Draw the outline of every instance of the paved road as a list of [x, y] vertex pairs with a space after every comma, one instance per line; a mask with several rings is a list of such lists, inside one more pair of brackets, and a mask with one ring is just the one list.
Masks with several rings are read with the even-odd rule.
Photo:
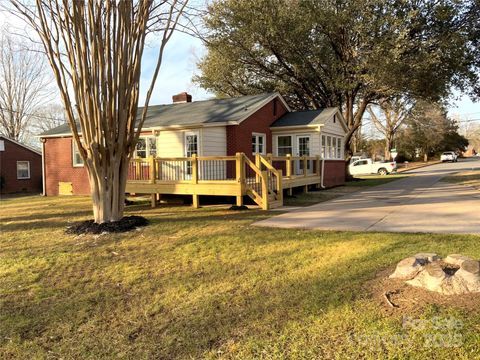
[[465, 170], [480, 169], [480, 159], [461, 159], [456, 163], [447, 163], [434, 165], [407, 172], [416, 176], [395, 181], [304, 208], [267, 219], [253, 224], [257, 226], [335, 230], [409, 232], [458, 233], [467, 233], [480, 234], [480, 192], [470, 187], [460, 185], [441, 182], [441, 178], [451, 173]]

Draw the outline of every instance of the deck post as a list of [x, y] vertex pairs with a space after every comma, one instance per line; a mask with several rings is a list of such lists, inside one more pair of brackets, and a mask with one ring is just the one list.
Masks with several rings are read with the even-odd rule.
[[267, 183], [268, 175], [267, 171], [262, 171], [261, 174], [262, 174], [261, 178], [262, 178], [261, 184], [262, 194], [262, 209], [264, 210], [268, 210], [269, 208], [269, 204]]
[[141, 159], [134, 159], [135, 167], [135, 180], [141, 180]]
[[236, 205], [238, 206], [242, 206], [243, 204], [243, 197], [245, 190], [245, 167], [244, 162], [243, 153], [237, 152], [236, 155], [236, 180], [238, 184], [239, 188], [239, 195], [236, 195]]
[[200, 207], [199, 200], [199, 195], [195, 194], [193, 194], [192, 197], [192, 206], [196, 209], [198, 209]]
[[151, 184], [155, 184], [156, 178], [155, 162], [155, 158], [151, 154], [149, 157], [149, 181]]
[[304, 177], [306, 177], [308, 172], [307, 165], [308, 163], [307, 158], [304, 154], [302, 161], [303, 161], [303, 173]]
[[192, 168], [192, 179], [191, 179], [193, 184], [197, 184], [198, 182], [198, 163], [197, 154], [192, 154], [191, 160]]
[[291, 176], [292, 165], [291, 154], [287, 154], [286, 157], [286, 177], [290, 178]]
[[269, 153], [266, 155], [267, 159], [267, 161], [270, 162], [268, 163], [272, 165], [273, 163], [273, 155], [270, 153]]
[[277, 184], [277, 191], [278, 201], [279, 199], [282, 203], [283, 206], [283, 185], [282, 183], [283, 173], [282, 169], [279, 169], [278, 171]]
[[156, 207], [156, 195], [157, 194], [153, 193], [151, 195], [151, 207], [154, 208]]
[[[261, 163], [260, 154], [256, 153], [258, 154], [255, 154], [255, 163], [256, 167], [260, 170], [262, 169]], [[257, 175], [255, 176], [256, 180], [256, 183], [258, 183], [260, 182], [260, 178], [259, 175]]]

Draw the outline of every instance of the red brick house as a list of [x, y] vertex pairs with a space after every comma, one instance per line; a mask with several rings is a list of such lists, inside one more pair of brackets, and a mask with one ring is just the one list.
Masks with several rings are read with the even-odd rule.
[[[341, 112], [336, 108], [328, 108], [311, 111], [292, 112], [280, 94], [272, 93], [224, 99], [216, 99], [192, 102], [191, 96], [185, 92], [173, 96], [173, 104], [167, 105], [150, 106], [149, 110], [135, 154], [136, 158], [146, 158], [151, 155], [162, 158], [189, 157], [195, 154], [202, 156], [229, 156], [242, 152], [252, 159], [256, 153], [265, 155], [270, 153], [277, 157], [292, 154], [296, 156], [323, 156], [325, 162], [324, 185], [331, 186], [343, 184], [345, 180], [344, 149], [343, 141], [347, 128]], [[46, 195], [57, 195], [60, 193], [89, 194], [89, 185], [85, 168], [72, 140], [71, 132], [66, 124], [40, 135], [43, 146]]]
[[0, 183], [1, 193], [18, 193], [22, 192], [37, 193], [41, 193], [42, 189], [42, 153], [35, 149], [0, 135]]

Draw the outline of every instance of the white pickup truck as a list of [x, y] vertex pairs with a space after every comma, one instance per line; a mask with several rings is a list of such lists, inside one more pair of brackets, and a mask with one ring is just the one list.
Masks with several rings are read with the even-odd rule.
[[360, 159], [353, 162], [349, 165], [349, 173], [352, 175], [358, 175], [373, 174], [386, 175], [390, 173], [395, 172], [397, 168], [396, 166], [396, 162], [375, 162], [370, 158], [365, 159]]

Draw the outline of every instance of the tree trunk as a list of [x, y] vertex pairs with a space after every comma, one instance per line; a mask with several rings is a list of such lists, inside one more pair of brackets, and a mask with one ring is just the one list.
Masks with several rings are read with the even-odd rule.
[[126, 155], [121, 155], [119, 159], [113, 158], [111, 164], [107, 166], [92, 161], [88, 161], [89, 165], [89, 179], [93, 206], [94, 220], [97, 224], [121, 220], [123, 218], [125, 198], [125, 191], [128, 172], [128, 164], [129, 160]]
[[391, 152], [390, 152], [393, 141], [393, 135], [389, 134], [386, 134], [385, 141], [385, 152], [384, 150], [385, 159], [386, 161], [390, 161], [391, 157]]
[[428, 154], [425, 150], [424, 155], [424, 162], [427, 162], [428, 160]]

